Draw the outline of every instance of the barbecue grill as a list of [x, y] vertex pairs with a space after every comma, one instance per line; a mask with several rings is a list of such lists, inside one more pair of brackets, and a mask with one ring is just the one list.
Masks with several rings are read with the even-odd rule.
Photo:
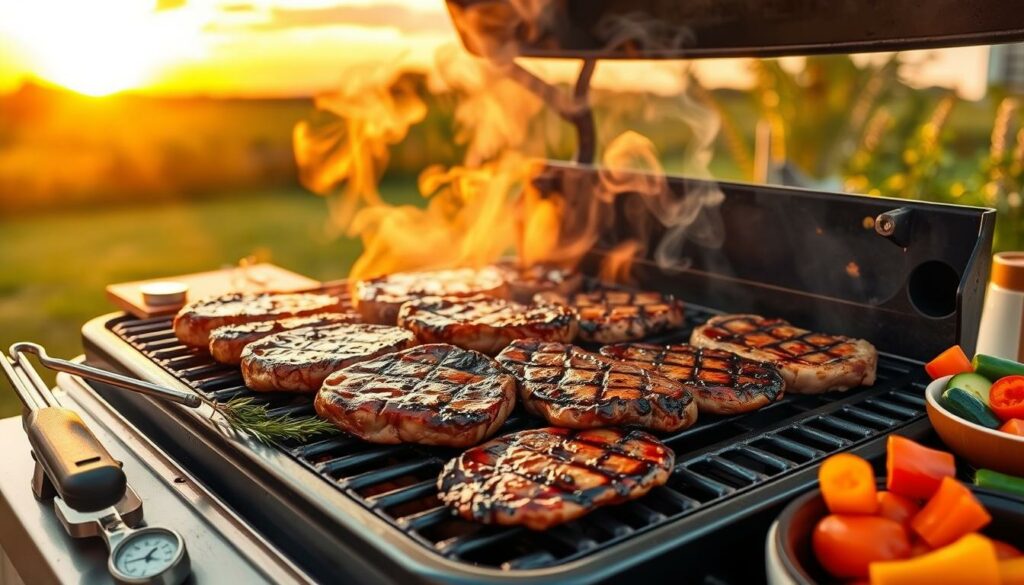
[[[195, 411], [91, 383], [97, 392], [310, 575], [331, 582], [588, 583], [623, 577], [662, 580], [668, 573], [685, 582], [746, 583], [761, 581], [763, 536], [774, 510], [816, 481], [817, 465], [829, 454], [848, 450], [878, 461], [887, 433], [926, 436], [923, 359], [956, 342], [972, 353], [988, 272], [995, 215], [992, 210], [743, 184], [717, 183], [725, 196], [719, 210], [726, 239], [719, 249], [687, 243], [677, 253], [684, 261], [667, 269], [648, 257], [634, 263], [633, 286], [669, 292], [686, 301], [686, 328], [647, 342], [686, 342], [692, 328], [718, 312], [750, 312], [782, 317], [807, 328], [865, 338], [879, 347], [878, 382], [872, 387], [814, 396], [791, 395], [758, 411], [734, 417], [703, 416], [694, 427], [662, 438], [678, 457], [670, 481], [639, 500], [601, 509], [578, 520], [537, 533], [521, 528], [476, 525], [456, 518], [436, 500], [437, 473], [455, 450], [409, 445], [372, 445], [345, 435], [265, 445], [213, 426], [206, 405]], [[781, 15], [803, 14], [827, 27], [787, 27], [788, 40], [767, 28], [748, 38], [736, 33], [757, 30], [754, 18], [705, 20], [676, 52], [643, 53], [643, 47], [602, 47], [589, 26], [623, 3], [559, 1], [556, 23], [533, 37], [516, 28], [518, 54], [586, 58], [574, 98], [584, 104], [593, 57], [772, 54], [866, 48], [915, 47], [1024, 37], [1020, 17], [998, 2], [976, 2], [969, 18], [961, 6], [911, 27], [902, 19], [836, 22], [833, 2], [773, 2]], [[82, 328], [87, 362], [166, 386], [194, 391], [217, 403], [249, 395], [276, 415], [312, 414], [311, 397], [249, 392], [237, 371], [177, 342], [169, 318], [140, 319], [120, 313], [97, 317]], [[577, 163], [549, 163], [532, 183], [543, 196], [569, 199], [592, 196], [600, 170], [592, 166], [595, 127], [585, 107], [566, 114], [580, 128]], [[631, 231], [614, 220], [581, 265], [587, 275]], [[473, 32], [464, 27], [464, 13], [482, 1], [452, 0], [449, 5], [468, 48], [474, 49]], [[707, 186], [700, 181], [669, 177], [671, 197], [687, 198]], [[542, 425], [518, 408], [501, 433]], [[886, 6], [896, 14], [920, 16], [919, 8], [903, 0]], [[517, 68], [514, 74], [550, 99], [555, 95]], [[658, 16], [662, 2], [629, 2]], [[609, 206], [631, 205], [628, 193]], [[653, 244], [661, 235], [656, 227], [647, 234]], [[854, 3], [839, 3], [860, 15]]]
[[[720, 311], [774, 314], [811, 327], [869, 338], [881, 349], [876, 386], [817, 396], [791, 396], [758, 411], [734, 417], [703, 416], [695, 426], [663, 438], [678, 456], [671, 481], [642, 499], [597, 511], [579, 520], [543, 532], [478, 525], [455, 518], [436, 498], [436, 476], [454, 450], [410, 445], [373, 445], [345, 436], [265, 447], [242, 437], [227, 437], [200, 413], [99, 386], [100, 393], [172, 454], [184, 461], [253, 524], [315, 576], [326, 579], [346, 573], [353, 579], [368, 579], [360, 564], [337, 563], [341, 550], [372, 567], [384, 567], [395, 582], [598, 581], [625, 572], [664, 570], [658, 559], [672, 559], [673, 567], [700, 575], [722, 569], [741, 582], [760, 562], [744, 567], [715, 567], [701, 552], [721, 538], [737, 541], [737, 527], [758, 526], [758, 517], [813, 483], [821, 458], [847, 449], [873, 456], [882, 452], [888, 432], [920, 435], [927, 430], [923, 394], [927, 381], [920, 360], [955, 342], [973, 346], [983, 286], [987, 278], [994, 214], [989, 210], [734, 184], [719, 184], [727, 196], [721, 210], [727, 235], [722, 249], [683, 248], [691, 266], [666, 273], [650, 260], [637, 263], [638, 284], [674, 294], [687, 301], [687, 328], [649, 341], [680, 342], [688, 339], [690, 329]], [[236, 368], [216, 364], [206, 354], [180, 345], [167, 318], [141, 319], [119, 314], [96, 318], [82, 329], [89, 362], [159, 383], [193, 390], [216, 402], [251, 395], [276, 414], [312, 414], [312, 398], [287, 394], [255, 394], [246, 389]], [[554, 164], [546, 169], [544, 183], [558, 191], [594, 179], [594, 168]], [[898, 245], [863, 222], [887, 214], [913, 219]], [[501, 432], [543, 426], [540, 421], [517, 411]], [[617, 240], [614, 228], [584, 265], [595, 263]], [[680, 198], [696, 184], [675, 178], [669, 183]], [[850, 261], [863, 267], [855, 278], [845, 270]], [[759, 543], [745, 553], [759, 560]], [[828, 253], [807, 256], [815, 248]]]

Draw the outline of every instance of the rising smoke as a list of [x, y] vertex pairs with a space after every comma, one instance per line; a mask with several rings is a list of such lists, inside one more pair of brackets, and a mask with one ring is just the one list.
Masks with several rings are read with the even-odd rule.
[[[618, 241], [601, 274], [610, 280], [628, 280], [633, 260], [650, 255], [666, 271], [689, 265], [681, 250], [689, 241], [704, 247], [720, 247], [724, 233], [718, 209], [725, 197], [710, 180], [709, 162], [719, 123], [715, 112], [683, 91], [670, 109], [653, 112], [681, 125], [690, 138], [681, 159], [672, 163], [698, 181], [687, 181], [684, 194], [672, 190], [652, 141], [633, 131], [620, 132], [605, 145], [595, 180], [576, 183], [577, 193], [552, 193], [537, 189], [534, 180], [543, 168], [545, 136], [536, 136], [534, 120], [543, 112], [546, 103], [512, 77], [519, 41], [540, 39], [552, 28], [557, 3], [550, 0], [496, 0], [450, 7], [465, 44], [477, 57], [456, 46], [440, 49], [429, 82], [430, 91], [455, 98], [454, 140], [466, 150], [463, 164], [448, 168], [433, 165], [422, 172], [418, 186], [427, 203], [425, 207], [391, 205], [381, 199], [376, 186], [388, 163], [388, 153], [426, 113], [426, 106], [412, 88], [403, 86], [400, 67], [369, 67], [346, 76], [346, 83], [335, 92], [317, 98], [317, 115], [295, 127], [295, 152], [304, 185], [330, 199], [332, 224], [343, 234], [360, 237], [365, 248], [349, 275], [355, 280], [393, 271], [486, 265], [512, 252], [524, 263], [574, 264], [600, 240], [601, 233], [618, 207], [625, 206], [626, 238]], [[654, 51], [690, 41], [686, 30], [671, 30], [642, 15], [632, 14], [600, 22], [598, 29], [612, 45]], [[664, 63], [679, 77], [692, 80], [683, 64]], [[569, 111], [580, 105], [569, 101], [554, 106]], [[652, 219], [662, 226], [653, 242]]]

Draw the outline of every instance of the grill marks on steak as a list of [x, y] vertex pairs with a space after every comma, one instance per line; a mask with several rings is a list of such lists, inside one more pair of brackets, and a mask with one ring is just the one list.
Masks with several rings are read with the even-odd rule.
[[528, 411], [544, 418], [551, 424], [571, 428], [586, 428], [632, 425], [663, 432], [676, 431], [690, 426], [697, 420], [697, 406], [690, 392], [677, 382], [655, 373], [584, 351], [573, 345], [528, 339], [514, 341], [496, 357], [497, 361], [515, 376], [519, 384], [520, 397]]
[[211, 333], [214, 329], [224, 326], [325, 313], [345, 312], [348, 307], [342, 298], [333, 295], [304, 293], [231, 293], [224, 295], [199, 300], [184, 306], [174, 318], [173, 329], [177, 338], [184, 344], [195, 347], [208, 348]]
[[473, 445], [496, 433], [515, 405], [515, 380], [491, 359], [479, 353], [445, 344], [430, 344], [383, 356], [342, 369], [328, 377], [316, 397], [315, 406], [317, 413], [343, 430], [370, 442], [392, 444], [403, 442], [458, 447]]
[[421, 343], [447, 343], [493, 356], [515, 339], [532, 338], [548, 341], [570, 342], [576, 336], [577, 322], [574, 311], [563, 305], [526, 306], [488, 296], [477, 296], [463, 299], [450, 297], [428, 297], [411, 301], [403, 304], [398, 316], [398, 325], [414, 332]]
[[438, 480], [439, 496], [442, 502], [465, 519], [489, 524], [524, 525], [531, 530], [541, 530], [580, 517], [601, 506], [619, 503], [643, 496], [653, 488], [667, 482], [674, 465], [674, 453], [648, 433], [607, 428], [577, 431], [561, 428], [542, 428], [509, 434], [468, 450], [446, 464]]
[[511, 299], [522, 304], [530, 304], [537, 294], [546, 293], [553, 293], [565, 298], [575, 293], [581, 287], [583, 280], [582, 274], [573, 268], [566, 268], [546, 263], [538, 263], [524, 267], [515, 262], [504, 262], [496, 265], [501, 271], [507, 283]]
[[878, 355], [874, 346], [864, 340], [813, 332], [797, 327], [782, 319], [769, 319], [756, 315], [721, 315], [713, 318], [693, 331], [690, 341], [693, 345], [727, 350], [752, 359], [771, 362], [779, 368], [787, 385], [787, 390], [794, 393], [811, 394], [834, 390], [843, 390], [862, 385], [872, 385], [875, 381]]
[[443, 270], [430, 272], [397, 273], [358, 282], [356, 289], [356, 295], [358, 310], [366, 322], [390, 325], [396, 324], [400, 307], [405, 302], [428, 296], [470, 297], [482, 294], [500, 298], [507, 298], [507, 286], [500, 270], [495, 267], [486, 267], [478, 270], [472, 269]]
[[351, 313], [325, 313], [308, 317], [300, 317], [231, 325], [217, 328], [210, 333], [209, 351], [216, 362], [228, 364], [239, 364], [245, 346], [273, 334], [308, 327], [319, 327], [336, 324], [360, 322], [359, 314]]
[[[579, 340], [597, 343], [613, 343], [637, 340], [651, 335], [681, 327], [684, 322], [683, 304], [672, 296], [654, 292], [636, 292], [613, 290], [599, 290], [575, 294], [569, 303], [577, 310], [579, 322]], [[541, 294], [539, 300], [551, 298]]]
[[730, 352], [708, 348], [700, 348], [685, 344], [663, 345], [640, 343], [606, 345], [599, 350], [602, 355], [638, 367], [648, 369], [678, 382], [693, 393], [700, 412], [727, 415], [752, 411], [778, 400], [783, 396], [785, 383], [778, 369], [771, 364], [747, 359]]
[[277, 333], [244, 347], [241, 363], [243, 378], [250, 389], [258, 391], [316, 392], [330, 374], [352, 364], [372, 359], [381, 355], [405, 349], [416, 344], [414, 335], [407, 330], [395, 327], [365, 324], [339, 324], [322, 327], [310, 327]]

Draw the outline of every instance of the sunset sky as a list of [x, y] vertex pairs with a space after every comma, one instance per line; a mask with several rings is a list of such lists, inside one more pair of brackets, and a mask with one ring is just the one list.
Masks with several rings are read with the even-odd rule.
[[[437, 47], [457, 41], [442, 0], [157, 0], [0, 0], [0, 92], [13, 90], [27, 79], [35, 78], [93, 96], [128, 91], [155, 93], [261, 96], [278, 95], [307, 95], [336, 86], [350, 64], [372, 62], [428, 67]], [[913, 57], [922, 63], [905, 74], [916, 85], [942, 85], [958, 88], [965, 98], [980, 98], [985, 90], [986, 47], [920, 52]], [[659, 77], [648, 63], [601, 64], [595, 83], [671, 92], [665, 77]], [[728, 59], [700, 62], [698, 72], [703, 81], [710, 86], [745, 87], [750, 81], [743, 61]], [[564, 77], [570, 69], [567, 64], [531, 64], [550, 78]]]

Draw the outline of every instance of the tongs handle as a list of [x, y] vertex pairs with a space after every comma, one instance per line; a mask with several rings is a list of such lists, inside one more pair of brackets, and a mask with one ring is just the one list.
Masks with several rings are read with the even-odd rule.
[[34, 343], [20, 342], [12, 345], [10, 349], [11, 354], [17, 361], [23, 359], [24, 354], [35, 354], [42, 365], [53, 370], [77, 375], [85, 378], [158, 398], [172, 401], [193, 408], [197, 407], [202, 403], [198, 395], [150, 383], [86, 365], [50, 357], [42, 346]]
[[86, 512], [101, 510], [117, 503], [126, 491], [126, 478], [119, 462], [114, 459], [78, 415], [74, 411], [61, 407], [23, 355], [12, 361], [0, 353], [0, 368], [25, 405], [26, 413], [23, 419], [23, 427], [28, 437], [34, 459], [46, 476], [36, 490], [37, 497], [47, 497], [51, 487], [71, 508]]
[[97, 511], [115, 505], [124, 495], [127, 483], [126, 477], [120, 463], [113, 458], [76, 412], [62, 407], [46, 407], [29, 412], [25, 417], [24, 426], [33, 450], [33, 456], [42, 467], [57, 493], [71, 508], [85, 512]]

